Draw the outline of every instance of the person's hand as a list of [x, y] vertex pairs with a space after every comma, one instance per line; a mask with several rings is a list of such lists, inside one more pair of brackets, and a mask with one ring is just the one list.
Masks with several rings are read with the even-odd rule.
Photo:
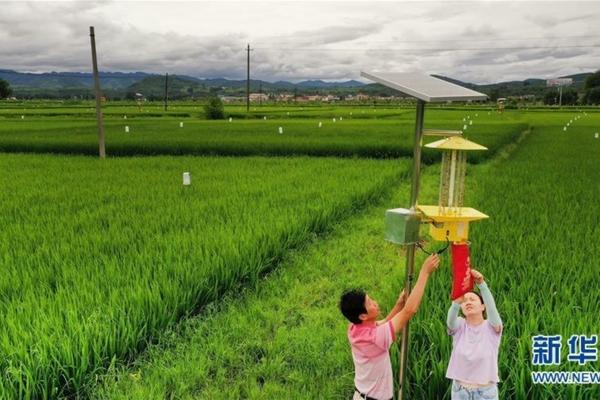
[[440, 263], [440, 260], [438, 254], [434, 253], [428, 257], [427, 258], [423, 264], [421, 271], [428, 274], [429, 275], [435, 271], [438, 267]]
[[396, 305], [400, 306], [402, 308], [406, 302], [408, 296], [406, 292], [406, 289], [404, 289], [400, 294], [397, 300]]
[[484, 282], [484, 278], [482, 274], [478, 271], [474, 269], [471, 269], [470, 271], [475, 283], [480, 284]]

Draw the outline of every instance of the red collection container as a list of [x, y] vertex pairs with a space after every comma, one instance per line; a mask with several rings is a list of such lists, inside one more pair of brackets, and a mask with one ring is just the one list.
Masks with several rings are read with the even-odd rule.
[[462, 296], [473, 289], [473, 280], [470, 273], [470, 266], [469, 247], [468, 243], [451, 244], [452, 262], [452, 276], [453, 280], [451, 298], [454, 300]]

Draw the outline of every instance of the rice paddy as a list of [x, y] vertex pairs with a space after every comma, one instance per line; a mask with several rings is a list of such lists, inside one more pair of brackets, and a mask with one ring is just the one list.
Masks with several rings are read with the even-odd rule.
[[[0, 398], [221, 398], [347, 398], [352, 392], [352, 362], [345, 335], [345, 322], [335, 307], [341, 289], [354, 283], [371, 289], [383, 305], [392, 302], [403, 281], [403, 260], [394, 246], [383, 242], [383, 209], [407, 205], [414, 112], [409, 108], [268, 108], [248, 119], [207, 121], [190, 106], [176, 104], [166, 114], [157, 107], [145, 116], [133, 106], [119, 105], [106, 115], [108, 159], [96, 159], [95, 125], [89, 110], [42, 103], [32, 111], [0, 106], [0, 196], [1, 212], [0, 251]], [[472, 256], [490, 283], [506, 327], [501, 351], [501, 399], [598, 398], [598, 385], [533, 385], [529, 377], [531, 336], [537, 334], [597, 334], [600, 298], [594, 288], [600, 286], [595, 258], [599, 225], [597, 171], [600, 158], [599, 114], [572, 110], [493, 113], [483, 108], [428, 109], [426, 128], [460, 129], [468, 124], [467, 137], [490, 148], [469, 166], [466, 203], [490, 215], [490, 220], [473, 224]], [[447, 264], [430, 286], [411, 331], [410, 392], [412, 398], [441, 398], [449, 394], [445, 371], [451, 346], [443, 326], [450, 279]], [[438, 154], [427, 153], [422, 199], [436, 200]], [[190, 173], [192, 185], [182, 186], [182, 172]], [[574, 116], [580, 116], [565, 132], [562, 127]], [[378, 115], [361, 117], [362, 111]]]

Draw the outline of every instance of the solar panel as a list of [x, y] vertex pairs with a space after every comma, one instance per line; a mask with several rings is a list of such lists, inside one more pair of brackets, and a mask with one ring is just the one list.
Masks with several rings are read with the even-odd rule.
[[405, 94], [427, 102], [463, 101], [474, 100], [485, 100], [487, 95], [475, 91], [423, 73], [375, 73], [361, 72], [361, 76], [386, 86], [397, 90]]

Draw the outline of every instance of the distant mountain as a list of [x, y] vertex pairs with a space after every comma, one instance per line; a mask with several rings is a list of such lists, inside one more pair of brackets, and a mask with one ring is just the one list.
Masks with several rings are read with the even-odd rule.
[[320, 80], [310, 80], [306, 81], [303, 81], [296, 84], [296, 86], [306, 88], [335, 88], [339, 87], [342, 88], [361, 87], [365, 85], [364, 83], [357, 81], [353, 80], [342, 82], [327, 82]]
[[[184, 76], [173, 75], [169, 75], [167, 81], [169, 98], [174, 99], [189, 97], [205, 97], [209, 92], [209, 88], [201, 81], [196, 78]], [[150, 75], [137, 82], [132, 84], [126, 88], [126, 98], [135, 98], [135, 94], [139, 93], [152, 100], [163, 99], [165, 91], [165, 76], [161, 75]]]
[[[17, 89], [21, 87], [34, 88], [63, 88], [91, 88], [93, 84], [93, 77], [91, 73], [71, 72], [29, 73], [23, 73], [12, 70], [0, 69], [0, 77], [10, 83], [13, 88]], [[251, 87], [258, 87], [278, 89], [309, 88], [315, 89], [340, 87], [345, 88], [365, 86], [365, 84], [355, 80], [335, 82], [327, 82], [320, 80], [311, 80], [294, 83], [284, 81], [270, 82], [258, 80], [250, 80]], [[152, 76], [164, 78], [164, 75], [150, 74], [142, 72], [127, 73], [119, 72], [100, 72], [101, 86], [107, 89], [123, 89], [145, 78]], [[212, 78], [202, 79], [189, 76], [177, 75], [179, 78], [197, 82], [208, 87], [222, 87], [231, 88], [246, 87], [246, 80], [231, 80], [223, 78]]]
[[[55, 97], [66, 98], [74, 96], [91, 97], [93, 82], [91, 73], [70, 72], [32, 73], [22, 73], [12, 70], [0, 69], [0, 78], [8, 81], [17, 97]], [[295, 83], [284, 81], [270, 82], [250, 79], [250, 91], [269, 93], [295, 92], [301, 94], [331, 93], [341, 95], [361, 93], [377, 96], [398, 95], [396, 91], [376, 83], [366, 84], [355, 80], [331, 82], [320, 80], [308, 80]], [[138, 92], [150, 97], [162, 98], [164, 91], [164, 75], [152, 74], [141, 72], [128, 73], [118, 72], [99, 72], [103, 92], [111, 98], [118, 98]], [[169, 94], [171, 98], [184, 97], [203, 97], [212, 91], [223, 94], [240, 96], [246, 93], [246, 80], [233, 80], [222, 78], [208, 78], [204, 79], [181, 75], [170, 76]], [[502, 97], [528, 95], [543, 96], [548, 90], [545, 79], [532, 78], [521, 81], [512, 81], [481, 85], [465, 82], [441, 75], [433, 75], [439, 78], [465, 87], [485, 93], [493, 97]], [[581, 92], [586, 78], [592, 73], [581, 73], [565, 76], [574, 80], [572, 88]]]
[[[19, 89], [20, 87], [49, 89], [82, 88], [93, 86], [93, 77], [91, 73], [68, 72], [32, 73], [22, 73], [11, 70], [0, 69], [0, 78], [7, 80], [14, 89]], [[103, 87], [107, 89], [120, 89], [125, 88], [138, 81], [150, 75], [142, 72], [127, 73], [117, 72], [100, 72], [99, 74]]]
[[[464, 87], [479, 91], [493, 97], [503, 97], [529, 95], [533, 95], [537, 97], [542, 97], [549, 89], [546, 85], [546, 79], [531, 78], [521, 81], [509, 81], [490, 84], [476, 85], [478, 84], [467, 83], [454, 79], [438, 75], [433, 75], [437, 77]], [[572, 78], [574, 83], [567, 88], [583, 92], [585, 80], [592, 72], [571, 75], [560, 77], [563, 78]]]

